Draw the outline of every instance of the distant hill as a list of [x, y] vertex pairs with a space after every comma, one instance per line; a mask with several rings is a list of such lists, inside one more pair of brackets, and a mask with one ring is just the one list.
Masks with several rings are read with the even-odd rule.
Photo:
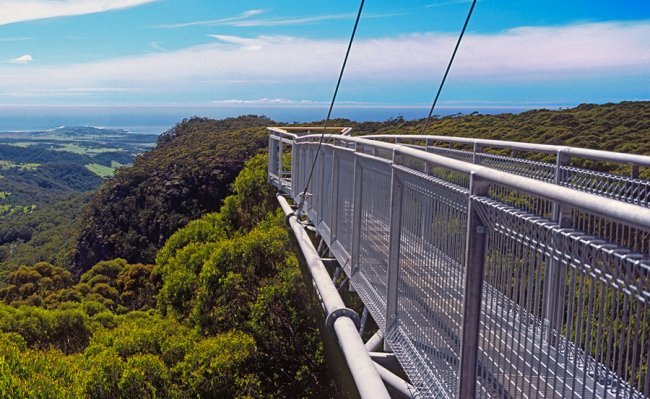
[[229, 192], [229, 186], [243, 166], [244, 162], [259, 150], [265, 148], [268, 142], [265, 127], [275, 123], [264, 117], [247, 116], [216, 121], [202, 118], [194, 118], [184, 121], [159, 137], [156, 148], [136, 158], [132, 167], [118, 171], [117, 175], [101, 187], [84, 214], [79, 237], [77, 241], [73, 269], [76, 274], [86, 270], [101, 260], [121, 257], [130, 262], [153, 263], [156, 252], [173, 232], [204, 213], [218, 210], [223, 199]]
[[[533, 110], [516, 114], [483, 115], [479, 114], [451, 116], [432, 119], [426, 133], [434, 135], [466, 137], [563, 145], [621, 152], [650, 155], [650, 101], [611, 103], [601, 105], [589, 104], [582, 104], [574, 108], [558, 110]], [[424, 120], [406, 121], [397, 118], [384, 122], [373, 122], [354, 124], [353, 134], [420, 134]], [[335, 123], [350, 125], [348, 121], [342, 120]]]

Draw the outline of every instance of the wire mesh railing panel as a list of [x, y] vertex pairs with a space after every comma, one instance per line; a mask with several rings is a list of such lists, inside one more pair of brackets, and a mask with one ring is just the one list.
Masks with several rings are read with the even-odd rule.
[[479, 376], [486, 397], [508, 397], [641, 398], [650, 394], [648, 375], [648, 356], [650, 337], [650, 260], [639, 253], [573, 230], [561, 229], [554, 223], [489, 199], [476, 199], [481, 217], [488, 227], [488, 237], [481, 318]]
[[333, 153], [333, 149], [330, 147], [324, 147], [322, 157], [323, 157], [322, 172], [322, 186], [321, 184], [322, 195], [321, 200], [322, 200], [320, 216], [322, 221], [330, 228], [331, 227], [332, 203], [332, 198], [333, 194], [332, 189], [332, 179]]
[[303, 209], [306, 213], [313, 208], [313, 200], [314, 184], [313, 177], [310, 181], [308, 177], [314, 161], [315, 157], [316, 148], [312, 145], [303, 145], [304, 149], [304, 155], [303, 164], [305, 168], [303, 172], [303, 183], [301, 186], [299, 196], [305, 196], [302, 200], [303, 204]]
[[432, 153], [459, 160], [467, 162], [472, 162], [473, 156], [472, 151], [462, 150], [450, 148], [440, 147], [434, 147], [430, 146], [426, 148], [426, 151]]
[[320, 212], [323, 200], [324, 192], [321, 185], [324, 177], [322, 173], [323, 169], [323, 158], [324, 160], [323, 148], [319, 152], [316, 146], [312, 146], [312, 162], [314, 162], [313, 174], [310, 183], [310, 205], [312, 211], [316, 218], [312, 220], [316, 226], [321, 217]]
[[580, 168], [566, 166], [562, 166], [560, 174], [560, 184], [564, 186], [630, 203], [645, 207], [650, 207], [650, 181], [641, 179], [635, 179], [625, 176], [617, 175]]
[[[463, 279], [463, 269], [467, 223], [467, 190], [438, 179], [399, 167], [395, 168], [403, 187], [401, 210], [400, 248], [397, 317], [402, 338], [411, 342], [404, 350], [408, 353], [408, 348], [416, 348], [418, 355], [409, 354], [403, 363], [420, 360], [424, 363], [411, 368], [419, 374], [412, 379], [422, 381], [421, 390], [439, 384], [441, 389], [453, 397], [458, 383], [458, 360], [462, 319]], [[427, 368], [436, 376], [435, 381], [420, 375]]]
[[553, 182], [555, 178], [555, 164], [548, 163], [513, 157], [486, 153], [477, 153], [476, 156], [477, 163], [488, 167], [518, 175], [527, 177], [546, 182]]
[[292, 178], [291, 197], [295, 200], [299, 194], [301, 183], [303, 164], [301, 160], [302, 154], [302, 148], [298, 146], [293, 146], [292, 167]]
[[386, 288], [388, 260], [390, 213], [391, 183], [391, 165], [386, 162], [358, 158], [356, 161], [360, 163], [361, 192], [360, 211], [360, 237], [358, 270], [353, 270], [353, 275], [359, 274], [363, 276], [363, 280], [355, 278], [353, 281], [363, 300], [373, 302], [376, 308], [382, 310], [372, 314], [374, 319], [381, 326], [385, 318]]
[[628, 225], [619, 221], [612, 220], [607, 218], [577, 209], [572, 209], [572, 227], [578, 230], [596, 238], [610, 242], [622, 247], [628, 248], [631, 251], [650, 257], [650, 226], [646, 229], [642, 229]]
[[[424, 171], [425, 174], [432, 176], [460, 187], [469, 188], [469, 179], [468, 175], [443, 167], [433, 164], [427, 163], [424, 167], [411, 168], [411, 169]], [[436, 147], [428, 147], [428, 152], [434, 153], [456, 159], [465, 160], [465, 151]], [[415, 162], [409, 160], [409, 157], [404, 157], [404, 160], [403, 164], [408, 166], [408, 162]], [[471, 155], [469, 160], [471, 163]]]
[[551, 218], [553, 214], [554, 202], [534, 195], [499, 184], [490, 184], [488, 196], [493, 199], [521, 210], [536, 215], [540, 215], [540, 217]]
[[[558, 184], [578, 190], [650, 208], [650, 180], [635, 178], [623, 175], [567, 165], [560, 166]], [[533, 150], [517, 153], [523, 156], [493, 154], [480, 151], [475, 153], [471, 150], [438, 146], [425, 146], [409, 145], [413, 147], [421, 147], [424, 151], [467, 162], [474, 162], [495, 169], [548, 182], [556, 182], [556, 162], [543, 162], [526, 158], [526, 154], [534, 154], [536, 158], [541, 154]], [[622, 161], [618, 163], [612, 163], [594, 162], [597, 167], [612, 167], [620, 169]], [[419, 142], [423, 139], [410, 139], [406, 136], [399, 142]], [[578, 162], [584, 163], [584, 159], [577, 157]], [[463, 144], [466, 148], [471, 142]], [[570, 162], [567, 153], [567, 162]]]
[[340, 242], [349, 255], [351, 252], [352, 228], [353, 202], [354, 170], [354, 160], [347, 158], [338, 158], [338, 192], [331, 194], [337, 196], [337, 203], [336, 216], [337, 220], [336, 227], [336, 240]]

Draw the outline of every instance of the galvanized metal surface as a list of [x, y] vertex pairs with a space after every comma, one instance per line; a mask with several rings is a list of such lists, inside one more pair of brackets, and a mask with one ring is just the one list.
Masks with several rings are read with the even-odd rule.
[[330, 326], [338, 338], [341, 349], [357, 386], [361, 398], [368, 399], [377, 399], [390, 397], [373, 361], [370, 357], [355, 325], [356, 314], [352, 311], [347, 309], [309, 237], [288, 203], [282, 196], [278, 195], [278, 200], [287, 217], [290, 226], [303, 253], [317, 292], [323, 305], [327, 319], [326, 323], [331, 320]]
[[[382, 331], [386, 343], [396, 355], [420, 397], [505, 397], [641, 398], [650, 396], [650, 210], [648, 206], [648, 180], [638, 179], [638, 166], [650, 167], [650, 157], [571, 148], [485, 140], [472, 142], [471, 151], [430, 147], [441, 137], [389, 137], [392, 141], [419, 140], [423, 143], [395, 144], [368, 138], [327, 135], [318, 158], [315, 150], [319, 136], [303, 136], [273, 128], [270, 137], [269, 181], [299, 202], [312, 161], [317, 167], [302, 209], [317, 228]], [[637, 177], [616, 176], [568, 166], [568, 155], [630, 164]], [[556, 154], [555, 162], [549, 163], [483, 153], [485, 146]], [[290, 174], [279, 171], [280, 141], [291, 150], [292, 166]], [[467, 139], [444, 137], [449, 142], [468, 144]]]

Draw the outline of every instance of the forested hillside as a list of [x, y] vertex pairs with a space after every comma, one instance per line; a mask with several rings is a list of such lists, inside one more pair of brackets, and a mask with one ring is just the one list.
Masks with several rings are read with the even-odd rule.
[[278, 212], [273, 189], [266, 184], [266, 156], [256, 156], [233, 184], [233, 195], [227, 198], [220, 212], [207, 214], [176, 232], [157, 255], [156, 264], [130, 264], [122, 259], [99, 262], [76, 281], [68, 270], [45, 263], [22, 267], [6, 276], [7, 286], [0, 290], [0, 370], [0, 397], [95, 398], [193, 398], [305, 397], [327, 396], [334, 392], [324, 367], [319, 333], [306, 305], [305, 288], [290, 244], [282, 213]]
[[[10, 271], [21, 265], [29, 265], [44, 261], [65, 268], [69, 268], [72, 262], [72, 257], [74, 253], [74, 238], [77, 234], [79, 221], [77, 217], [80, 211], [88, 202], [90, 193], [71, 195], [51, 204], [43, 204], [32, 212], [14, 215], [11, 219], [0, 224], [0, 278]], [[4, 284], [0, 282], [0, 288]]]
[[272, 123], [268, 118], [249, 116], [218, 121], [201, 118], [187, 119], [159, 137], [158, 145], [151, 151], [137, 158], [132, 167], [122, 170], [98, 191], [82, 218], [81, 232], [77, 241], [73, 270], [77, 274], [86, 270], [98, 261], [120, 257], [132, 262], [153, 262], [156, 252], [175, 231], [191, 220], [211, 211], [217, 211], [228, 192], [228, 188], [246, 160], [267, 144], [264, 127]]
[[[514, 114], [483, 115], [476, 113], [468, 115], [458, 115], [432, 119], [426, 133], [431, 135], [454, 136], [563, 145], [639, 154], [650, 154], [650, 101], [641, 101], [599, 105], [583, 104], [574, 108], [559, 110], [535, 110]], [[356, 125], [353, 134], [421, 134], [424, 120], [412, 121], [405, 121], [400, 118], [395, 118], [384, 122], [361, 123]], [[347, 121], [336, 121], [346, 125]]]

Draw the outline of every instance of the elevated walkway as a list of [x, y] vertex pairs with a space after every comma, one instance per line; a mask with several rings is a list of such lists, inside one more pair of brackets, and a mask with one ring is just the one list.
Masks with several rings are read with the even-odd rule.
[[[301, 207], [294, 211], [310, 223], [341, 267], [385, 337], [385, 349], [394, 352], [417, 397], [582, 398], [642, 398], [650, 396], [650, 181], [639, 177], [642, 170], [650, 167], [650, 157], [558, 146], [434, 136], [348, 136], [349, 130], [333, 129], [321, 141], [320, 130], [269, 128], [269, 181]], [[586, 164], [606, 166], [619, 165], [625, 176], [577, 166]]]

